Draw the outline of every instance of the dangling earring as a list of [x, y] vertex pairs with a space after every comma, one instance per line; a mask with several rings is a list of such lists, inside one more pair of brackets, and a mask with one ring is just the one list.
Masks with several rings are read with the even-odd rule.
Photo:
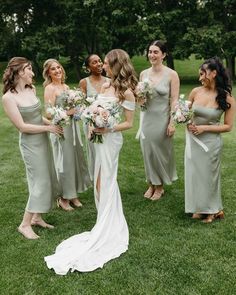
[[90, 74], [91, 72], [92, 71], [88, 68], [86, 68], [85, 71], [85, 73]]

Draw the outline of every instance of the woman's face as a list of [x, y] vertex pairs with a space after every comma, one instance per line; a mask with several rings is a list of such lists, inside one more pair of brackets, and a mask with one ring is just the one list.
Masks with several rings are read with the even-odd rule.
[[62, 79], [62, 69], [60, 65], [58, 63], [54, 62], [50, 65], [50, 66], [48, 70], [48, 74], [49, 76], [52, 80], [53, 81], [57, 81]]
[[209, 87], [212, 83], [214, 80], [216, 75], [216, 71], [212, 71], [208, 69], [202, 70], [204, 69], [200, 69], [199, 72], [199, 80], [204, 87]]
[[96, 55], [92, 55], [89, 59], [89, 67], [88, 67], [91, 72], [92, 73], [96, 75], [100, 75], [102, 73], [103, 67], [103, 63], [100, 57]]
[[19, 76], [24, 80], [25, 84], [31, 85], [33, 80], [34, 75], [31, 64], [26, 64], [22, 67], [24, 68], [19, 72]]
[[108, 77], [112, 77], [112, 72], [109, 65], [107, 58], [105, 56], [103, 67], [104, 71], [105, 70], [107, 78]]
[[148, 58], [151, 64], [153, 65], [162, 63], [164, 58], [165, 58], [166, 54], [162, 52], [160, 48], [159, 47], [155, 45], [151, 45], [149, 48], [148, 53]]

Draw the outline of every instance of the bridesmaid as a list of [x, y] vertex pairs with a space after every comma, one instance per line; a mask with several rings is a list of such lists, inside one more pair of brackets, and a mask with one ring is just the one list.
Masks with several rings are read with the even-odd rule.
[[26, 207], [23, 219], [18, 229], [21, 234], [28, 239], [36, 239], [40, 237], [32, 230], [32, 225], [37, 225], [46, 228], [53, 228], [53, 226], [45, 222], [42, 218], [41, 213], [46, 213], [51, 209], [53, 202], [53, 197], [56, 197], [57, 191], [56, 184], [57, 182], [47, 132], [51, 132], [57, 135], [64, 133], [60, 127], [51, 125], [49, 121], [42, 117], [41, 112], [41, 105], [39, 100], [36, 96], [35, 88], [32, 84], [32, 80], [34, 76], [31, 64], [25, 57], [14, 57], [9, 62], [3, 76], [3, 96], [2, 98], [4, 110], [11, 121], [19, 131], [19, 146], [26, 169], [27, 178], [29, 193], [29, 198]]
[[[58, 206], [67, 211], [70, 211], [74, 209], [70, 204], [76, 207], [81, 207], [82, 205], [77, 196], [77, 193], [80, 193], [86, 190], [91, 184], [87, 167], [84, 157], [79, 131], [79, 127], [72, 118], [72, 124], [63, 128], [65, 140], [61, 141], [59, 147], [57, 138], [52, 135], [51, 138], [53, 148], [55, 163], [56, 164], [60, 158], [60, 148], [62, 148], [62, 153], [63, 169], [61, 172], [57, 166], [57, 171], [62, 197], [58, 199]], [[45, 105], [49, 104], [54, 105], [62, 106], [63, 102], [60, 96], [64, 91], [70, 89], [65, 83], [65, 72], [61, 64], [56, 59], [49, 59], [45, 61], [43, 68], [43, 76], [45, 80], [43, 84], [45, 88], [44, 95]], [[73, 115], [75, 111], [74, 109], [66, 111], [68, 115]], [[50, 118], [49, 114], [46, 115]]]
[[176, 168], [174, 159], [173, 138], [175, 128], [170, 115], [171, 111], [174, 107], [179, 97], [179, 90], [180, 84], [178, 74], [173, 70], [164, 65], [163, 61], [167, 53], [166, 45], [161, 40], [157, 40], [150, 43], [148, 47], [147, 54], [151, 67], [140, 73], [140, 81], [147, 80], [147, 78], [152, 89], [152, 97], [147, 103], [147, 109], [143, 112], [141, 112], [142, 119], [140, 125], [140, 142], [143, 156], [146, 175], [146, 179], [149, 184], [149, 189], [145, 192], [144, 197], [154, 200], [159, 200], [164, 193], [163, 184], [171, 185], [173, 181], [177, 180]]
[[[96, 54], [91, 54], [86, 58], [84, 63], [86, 68], [86, 72], [89, 73], [89, 76], [79, 81], [79, 86], [83, 91], [86, 95], [88, 97], [90, 97], [95, 96], [101, 92], [101, 88], [102, 86], [108, 79], [106, 78], [102, 75], [103, 71], [103, 63], [100, 57]], [[88, 130], [87, 125], [84, 125], [85, 140], [86, 142], [87, 157], [90, 179], [93, 180], [94, 176], [95, 151], [94, 144], [90, 141], [89, 141], [87, 136], [88, 132]]]
[[[186, 135], [185, 166], [185, 213], [193, 213], [192, 218], [197, 219], [203, 218], [203, 222], [210, 223], [215, 219], [224, 217], [221, 195], [220, 182], [220, 172], [222, 143], [221, 132], [229, 132], [233, 126], [235, 111], [235, 101], [231, 94], [232, 87], [229, 82], [229, 78], [221, 61], [217, 58], [210, 58], [203, 63], [199, 71], [199, 80], [203, 86], [192, 89], [189, 99], [192, 103], [192, 107], [194, 114], [193, 123], [188, 126], [188, 131]], [[222, 124], [220, 122], [221, 115], [224, 114], [224, 120]]]

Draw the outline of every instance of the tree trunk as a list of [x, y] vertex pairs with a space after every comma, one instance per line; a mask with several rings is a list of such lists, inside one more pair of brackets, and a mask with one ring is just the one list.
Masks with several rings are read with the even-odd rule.
[[168, 54], [166, 58], [167, 58], [167, 66], [174, 70], [174, 60], [172, 55], [170, 54]]
[[232, 83], [235, 78], [235, 56], [227, 56], [226, 59], [226, 65], [228, 69], [231, 81], [232, 81]]
[[79, 82], [82, 77], [81, 72], [82, 65], [79, 61], [79, 58], [75, 56], [72, 57], [71, 55], [70, 59], [73, 66], [75, 70], [77, 82], [78, 80]]

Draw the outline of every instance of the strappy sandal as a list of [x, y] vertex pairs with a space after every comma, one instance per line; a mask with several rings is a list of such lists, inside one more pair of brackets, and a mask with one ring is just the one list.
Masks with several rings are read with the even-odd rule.
[[203, 217], [203, 215], [199, 213], [195, 213], [191, 215], [193, 216], [190, 218], [195, 219], [202, 219]]
[[154, 190], [154, 189], [151, 185], [146, 192], [145, 191], [144, 197], [149, 199], [153, 196]]
[[157, 200], [159, 200], [162, 196], [164, 193], [164, 189], [160, 190], [158, 190], [156, 189], [153, 194], [151, 198], [150, 199], [154, 201]]
[[60, 208], [60, 206], [63, 210], [68, 211], [73, 211], [74, 209], [75, 208], [71, 207], [69, 203], [66, 205], [64, 204], [61, 198], [60, 198], [58, 199], [57, 200], [57, 207]]

